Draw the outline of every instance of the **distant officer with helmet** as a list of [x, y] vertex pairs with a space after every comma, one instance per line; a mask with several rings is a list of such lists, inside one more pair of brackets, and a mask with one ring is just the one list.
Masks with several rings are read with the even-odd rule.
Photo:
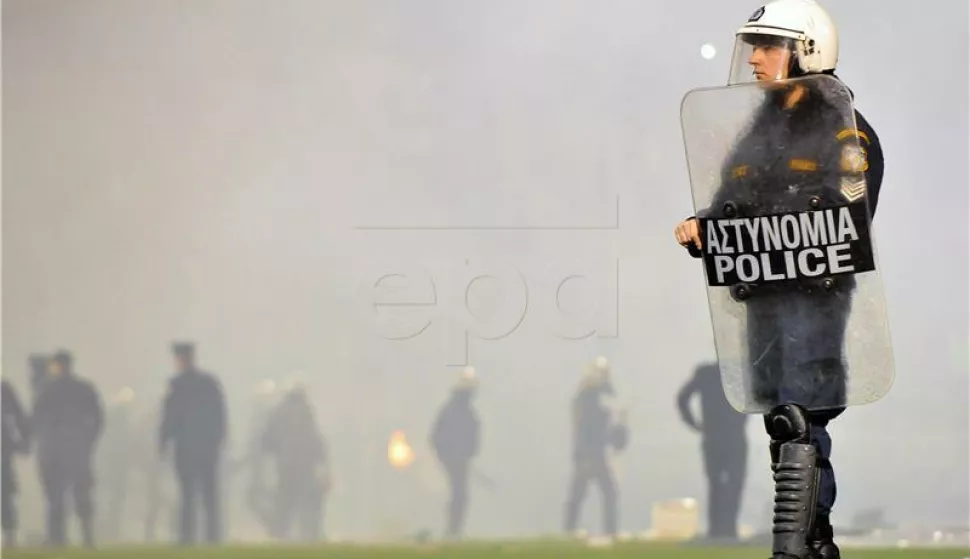
[[582, 379], [579, 389], [572, 402], [573, 436], [573, 470], [565, 509], [564, 530], [568, 533], [576, 533], [581, 508], [585, 498], [588, 485], [592, 482], [598, 485], [602, 495], [604, 532], [610, 536], [615, 536], [618, 528], [618, 493], [616, 479], [608, 457], [611, 448], [617, 452], [622, 452], [627, 446], [629, 435], [624, 412], [614, 417], [614, 411], [604, 404], [603, 398], [614, 394], [610, 364], [605, 357], [599, 356], [588, 368]]
[[300, 539], [305, 542], [318, 541], [321, 537], [325, 495], [329, 487], [329, 459], [327, 445], [317, 422], [316, 411], [306, 386], [305, 375], [297, 372], [285, 383], [283, 398], [272, 410], [267, 419], [261, 442], [263, 453], [275, 462], [276, 478], [271, 528], [271, 534], [278, 539], [290, 539], [293, 525], [296, 520]]
[[466, 366], [453, 389], [450, 397], [438, 413], [430, 434], [431, 447], [448, 478], [450, 490], [450, 499], [447, 511], [446, 536], [450, 538], [460, 538], [463, 533], [469, 498], [469, 482], [472, 471], [472, 462], [479, 452], [481, 433], [480, 421], [472, 403], [478, 384], [474, 367]]
[[[813, 0], [775, 0], [758, 9], [738, 31], [729, 84], [757, 81], [766, 87], [765, 101], [727, 159], [719, 187], [710, 206], [698, 216], [710, 218], [742, 216], [742, 207], [756, 216], [781, 212], [799, 192], [818, 191], [811, 203], [867, 204], [870, 218], [876, 213], [884, 167], [883, 155], [878, 136], [863, 116], [855, 110], [855, 126], [846, 126], [844, 118], [811, 81], [773, 82], [821, 74], [835, 77], [839, 46], [837, 29], [830, 15]], [[844, 411], [846, 387], [843, 349], [849, 304], [857, 284], [852, 275], [812, 288], [809, 283], [780, 282], [774, 286], [755, 286], [757, 297], [746, 291], [747, 341], [753, 375], [751, 390], [758, 401], [779, 403], [765, 416], [777, 491], [784, 492], [784, 469], [817, 469], [817, 480], [776, 497], [774, 537], [775, 559], [837, 558], [841, 555], [834, 541], [830, 515], [836, 496], [835, 476], [829, 459], [832, 445], [826, 425]], [[689, 218], [675, 227], [675, 238], [697, 259], [707, 240], [696, 217]], [[836, 401], [829, 408], [809, 411], [797, 402]], [[777, 340], [781, 331], [790, 332], [797, 345]], [[802, 379], [785, 386], [781, 376]], [[792, 152], [781, 157], [779, 148]]]

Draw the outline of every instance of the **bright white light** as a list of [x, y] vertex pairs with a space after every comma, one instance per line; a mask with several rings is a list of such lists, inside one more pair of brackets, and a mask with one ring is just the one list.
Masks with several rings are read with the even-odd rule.
[[716, 50], [714, 46], [708, 43], [709, 44], [704, 44], [701, 48], [701, 56], [705, 59], [709, 60], [714, 58], [716, 54]]

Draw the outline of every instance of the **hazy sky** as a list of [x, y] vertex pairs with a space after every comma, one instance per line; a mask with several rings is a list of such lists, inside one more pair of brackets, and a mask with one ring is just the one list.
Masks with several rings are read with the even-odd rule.
[[[465, 360], [475, 363], [483, 382], [478, 403], [485, 430], [481, 469], [500, 481], [500, 490], [475, 492], [469, 530], [504, 534], [558, 530], [568, 473], [568, 403], [584, 363], [602, 353], [613, 361], [620, 403], [631, 405], [632, 443], [621, 462], [623, 528], [644, 529], [654, 500], [705, 495], [697, 438], [680, 423], [673, 400], [695, 363], [715, 356], [701, 266], [673, 242], [672, 226], [693, 212], [680, 131], [679, 102], [687, 89], [726, 82], [734, 32], [759, 5], [735, 0], [701, 4], [578, 0], [493, 1], [7, 0], [3, 6], [3, 367], [24, 393], [28, 353], [65, 347], [74, 351], [79, 372], [97, 381], [105, 397], [130, 384], [146, 406], [156, 403], [171, 372], [168, 344], [177, 337], [197, 340], [201, 364], [221, 376], [232, 404], [234, 441], [245, 431], [252, 384], [300, 368], [309, 372], [326, 431], [334, 440], [340, 486], [328, 513], [336, 531], [365, 531], [401, 512], [386, 489], [397, 482], [383, 463], [386, 435], [401, 427], [422, 446], [432, 417]], [[897, 382], [884, 401], [848, 411], [832, 428], [841, 524], [862, 508], [885, 506], [894, 521], [956, 522], [970, 518], [968, 450], [968, 68], [968, 6], [963, 0], [924, 4], [855, 0], [828, 3], [842, 33], [840, 73], [883, 143], [886, 171], [875, 228], [895, 347]], [[758, 417], [752, 419], [745, 522], [763, 522], [770, 489], [766, 440]], [[412, 516], [437, 528], [441, 509], [439, 500], [423, 498]], [[380, 297], [435, 302], [422, 308], [374, 308]], [[420, 477], [440, 497], [438, 482], [423, 453]], [[699, 54], [705, 42], [718, 50], [710, 61]], [[590, 506], [587, 523], [598, 527], [599, 512]]]

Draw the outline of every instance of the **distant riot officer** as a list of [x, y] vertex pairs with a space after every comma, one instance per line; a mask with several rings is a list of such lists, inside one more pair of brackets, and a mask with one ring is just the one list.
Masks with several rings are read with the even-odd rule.
[[48, 507], [47, 530], [49, 544], [53, 546], [66, 546], [66, 506], [68, 494], [72, 496], [75, 509], [80, 521], [84, 545], [94, 547], [94, 505], [92, 492], [95, 481], [92, 469], [92, 457], [103, 427], [103, 411], [99, 395], [94, 385], [74, 374], [71, 355], [65, 351], [58, 351], [50, 362], [49, 377], [36, 402], [33, 418], [37, 444], [37, 460]]
[[297, 520], [302, 541], [314, 541], [320, 538], [324, 497], [329, 485], [328, 459], [326, 444], [317, 424], [315, 412], [303, 382], [298, 380], [289, 385], [282, 400], [273, 410], [269, 416], [263, 436], [262, 445], [264, 453], [272, 458], [276, 466], [276, 480], [273, 520], [273, 536], [287, 540], [291, 534], [293, 521]]
[[573, 429], [573, 472], [566, 504], [564, 529], [568, 534], [576, 531], [580, 511], [589, 483], [594, 481], [599, 487], [603, 497], [603, 519], [605, 533], [615, 535], [617, 530], [618, 496], [615, 477], [608, 459], [609, 448], [622, 451], [627, 444], [628, 432], [623, 416], [614, 419], [612, 411], [603, 402], [603, 397], [614, 393], [610, 375], [610, 367], [605, 357], [599, 357], [589, 368], [572, 403]]
[[178, 373], [172, 378], [164, 404], [159, 439], [159, 452], [164, 457], [169, 446], [173, 446], [175, 469], [181, 491], [180, 544], [191, 545], [196, 541], [196, 501], [199, 497], [205, 514], [206, 539], [209, 544], [220, 543], [222, 530], [220, 513], [219, 476], [222, 449], [226, 436], [226, 409], [222, 388], [215, 376], [196, 368], [194, 345], [186, 343], [176, 343], [173, 347]]
[[18, 454], [27, 454], [30, 446], [30, 435], [27, 418], [22, 405], [13, 387], [7, 380], [2, 379], [2, 402], [0, 402], [0, 416], [2, 416], [2, 442], [0, 442], [0, 461], [2, 465], [2, 508], [0, 512], [5, 546], [11, 547], [15, 546], [18, 524], [18, 516], [14, 501], [18, 488], [14, 467], [14, 457]]
[[472, 402], [477, 386], [474, 367], [465, 368], [449, 399], [439, 411], [433, 426], [430, 438], [431, 445], [448, 478], [450, 490], [450, 500], [447, 512], [446, 537], [457, 538], [462, 536], [468, 503], [469, 483], [472, 460], [478, 455], [480, 439], [480, 423]]

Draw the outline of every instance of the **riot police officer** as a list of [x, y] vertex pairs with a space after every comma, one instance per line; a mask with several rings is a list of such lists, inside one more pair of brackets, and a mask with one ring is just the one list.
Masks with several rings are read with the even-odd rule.
[[226, 414], [225, 401], [221, 385], [214, 375], [196, 368], [194, 344], [180, 342], [172, 345], [178, 372], [172, 379], [164, 402], [159, 437], [159, 453], [164, 458], [170, 444], [173, 448], [175, 469], [181, 491], [180, 544], [193, 545], [196, 539], [196, 500], [200, 497], [205, 516], [206, 540], [210, 545], [221, 542], [222, 529], [220, 513], [219, 476], [222, 449], [226, 436]]
[[565, 511], [564, 529], [568, 534], [576, 531], [580, 511], [590, 482], [595, 482], [600, 488], [603, 499], [603, 523], [606, 534], [615, 536], [618, 525], [618, 494], [616, 481], [608, 456], [609, 449], [624, 450], [628, 441], [628, 430], [622, 413], [615, 419], [613, 412], [603, 402], [603, 397], [614, 393], [608, 359], [601, 356], [592, 363], [582, 380], [578, 392], [572, 401], [573, 435], [573, 469]]
[[[741, 138], [727, 162], [721, 187], [707, 212], [720, 212], [729, 198], [767, 210], [785, 205], [780, 200], [800, 184], [824, 184], [822, 199], [856, 202], [864, 199], [871, 217], [875, 215], [883, 174], [883, 155], [878, 137], [864, 117], [855, 110], [856, 127], [845, 128], [841, 116], [813, 86], [792, 82], [773, 85], [776, 81], [816, 74], [834, 75], [838, 57], [838, 33], [832, 17], [813, 0], [775, 0], [758, 9], [737, 33], [736, 55], [732, 64], [731, 83], [739, 83], [749, 76], [766, 86], [768, 93], [747, 134]], [[829, 295], [787, 284], [746, 301], [749, 354], [759, 356], [752, 381], [755, 398], [764, 401], [836, 401], [845, 399], [845, 375], [842, 350], [849, 304], [855, 284], [851, 276], [839, 281]], [[797, 513], [775, 515], [774, 539], [777, 557], [837, 559], [841, 553], [834, 542], [830, 514], [836, 498], [836, 485], [830, 457], [832, 443], [826, 425], [845, 410], [837, 406], [821, 411], [807, 412], [799, 406], [779, 406], [765, 417], [765, 427], [771, 439], [772, 468], [779, 468], [781, 447], [800, 442], [798, 468], [819, 468], [818, 486], [809, 483], [797, 497], [806, 501], [806, 506], [796, 506]], [[675, 227], [675, 238], [696, 258], [704, 245], [697, 219], [689, 218]], [[785, 360], [799, 363], [798, 382], [782, 394], [775, 379]], [[780, 330], [789, 327], [798, 329], [793, 338], [812, 341], [789, 348], [791, 355], [782, 355], [781, 344], [773, 342]], [[798, 146], [818, 158], [807, 163], [778, 156], [778, 146]], [[814, 172], [831, 169], [829, 176], [838, 177], [832, 185], [809, 176]], [[792, 317], [792, 323], [781, 323], [788, 317]]]
[[48, 506], [48, 543], [53, 546], [67, 545], [65, 520], [67, 497], [70, 492], [80, 522], [84, 545], [94, 547], [94, 505], [92, 493], [95, 481], [91, 460], [103, 427], [103, 410], [99, 395], [94, 385], [74, 374], [71, 355], [65, 351], [57, 351], [50, 362], [49, 377], [36, 402], [33, 417], [33, 427], [36, 434], [38, 467]]
[[450, 491], [445, 534], [449, 538], [460, 538], [463, 532], [469, 497], [469, 484], [472, 460], [479, 454], [480, 434], [480, 423], [472, 402], [477, 386], [474, 367], [468, 366], [463, 371], [448, 400], [438, 412], [430, 434], [430, 444], [448, 479]]
[[2, 440], [0, 440], [0, 462], [2, 468], [2, 503], [0, 510], [5, 548], [15, 546], [18, 524], [18, 516], [14, 501], [18, 490], [14, 467], [14, 459], [17, 454], [28, 454], [30, 443], [30, 435], [27, 418], [22, 405], [12, 385], [6, 379], [2, 379], [2, 401], [0, 401], [0, 417], [2, 421]]
[[317, 424], [314, 408], [302, 380], [297, 380], [288, 386], [284, 398], [272, 411], [268, 419], [262, 439], [263, 452], [274, 460], [276, 468], [276, 480], [272, 535], [280, 539], [289, 539], [294, 519], [298, 519], [301, 540], [309, 542], [320, 538], [324, 496], [329, 486], [328, 460], [326, 443]]

